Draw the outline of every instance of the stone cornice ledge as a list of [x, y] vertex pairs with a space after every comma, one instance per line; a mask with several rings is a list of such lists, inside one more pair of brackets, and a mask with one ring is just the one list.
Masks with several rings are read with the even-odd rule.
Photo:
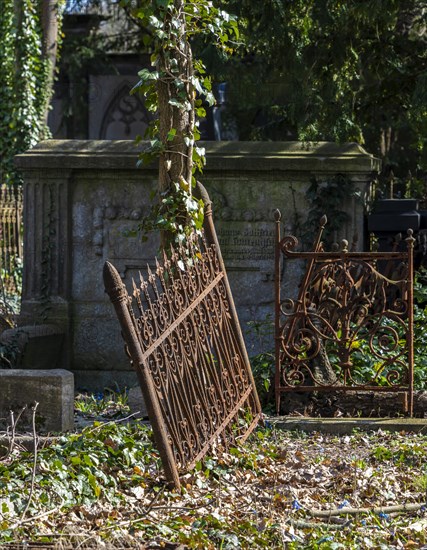
[[[380, 171], [381, 161], [367, 152], [359, 145], [355, 143], [336, 144], [329, 142], [319, 142], [311, 145], [298, 142], [234, 142], [203, 142], [198, 145], [206, 147], [207, 163], [205, 171], [256, 171], [329, 172], [333, 173], [344, 172], [365, 172]], [[136, 146], [133, 141], [59, 140], [48, 140], [41, 142], [32, 149], [15, 157], [16, 166], [23, 170], [42, 168], [47, 169], [119, 169], [132, 170], [136, 169], [137, 154], [144, 148], [144, 144]], [[141, 170], [155, 169], [155, 165]]]

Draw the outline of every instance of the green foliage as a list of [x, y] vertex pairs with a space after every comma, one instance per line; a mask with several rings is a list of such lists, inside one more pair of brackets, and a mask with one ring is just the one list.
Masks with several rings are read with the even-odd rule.
[[[64, 509], [69, 509], [75, 506], [93, 504], [101, 499], [113, 506], [125, 501], [127, 492], [123, 490], [123, 485], [129, 489], [144, 482], [147, 476], [147, 468], [159, 468], [159, 458], [152, 445], [150, 430], [136, 422], [132, 424], [122, 425], [111, 423], [104, 424], [96, 423], [79, 433], [60, 437], [51, 445], [39, 451], [37, 472], [35, 477], [34, 495], [28, 512], [33, 513], [45, 506], [51, 508], [58, 505]], [[2, 531], [0, 537], [1, 542], [13, 540], [17, 533], [14, 525], [22, 513], [29, 495], [30, 485], [27, 480], [31, 477], [31, 453], [23, 453], [20, 460], [4, 463], [0, 461], [0, 499], [2, 503]]]
[[410, 163], [414, 167], [427, 164], [426, 132], [427, 128], [426, 65], [427, 53], [425, 32], [427, 16], [424, 0], [391, 1], [373, 0], [352, 1], [332, 0], [266, 0], [260, 3], [241, 0], [224, 0], [223, 5], [238, 15], [242, 39], [238, 53], [228, 65], [221, 64], [210, 50], [205, 52], [208, 70], [212, 70], [217, 80], [227, 80], [230, 85], [230, 113], [237, 121], [241, 139], [285, 139], [353, 141], [366, 145], [369, 151], [382, 157], [386, 163], [397, 164]]
[[0, 276], [3, 286], [15, 289], [16, 294], [7, 296], [7, 302], [11, 303], [13, 307], [12, 308], [16, 314], [19, 312], [19, 303], [16, 302], [20, 299], [22, 291], [23, 269], [23, 261], [21, 257], [15, 255], [10, 257], [10, 264], [13, 266], [11, 271], [2, 266], [0, 269]]
[[337, 232], [341, 230], [350, 219], [349, 215], [345, 209], [345, 204], [353, 200], [360, 200], [359, 192], [353, 182], [348, 178], [340, 174], [338, 174], [320, 182], [316, 177], [312, 178], [309, 189], [306, 194], [306, 198], [308, 205], [308, 213], [306, 222], [302, 225], [302, 240], [305, 245], [310, 247], [318, 230], [321, 217], [326, 214], [328, 221], [323, 234], [323, 240], [330, 243], [335, 241]]
[[274, 405], [273, 388], [274, 390], [275, 357], [273, 343], [273, 323], [271, 315], [267, 315], [265, 319], [248, 322], [248, 336], [255, 340], [257, 348], [268, 351], [262, 351], [250, 357], [250, 361], [253, 375], [258, 395], [262, 406], [265, 412], [272, 412]]
[[274, 353], [268, 352], [260, 353], [250, 358], [250, 361], [256, 387], [263, 410], [271, 412], [274, 407], [272, 391], [274, 386], [275, 360]]
[[148, 234], [154, 231], [162, 231], [174, 236], [173, 242], [179, 245], [184, 245], [186, 240], [192, 231], [199, 233], [203, 226], [204, 214], [204, 205], [201, 199], [197, 200], [191, 193], [186, 185], [175, 183], [171, 188], [166, 191], [156, 193], [158, 199], [149, 216], [145, 218], [139, 227], [143, 241], [147, 240]]
[[75, 410], [87, 418], [97, 417], [101, 416], [110, 418], [120, 416], [129, 413], [128, 400], [128, 396], [126, 391], [115, 391], [110, 388], [106, 388], [104, 393], [81, 393], [76, 396], [75, 403]]
[[427, 270], [421, 269], [416, 274], [414, 284], [414, 385], [416, 389], [423, 390], [427, 390], [427, 336], [426, 332], [427, 320]]
[[[419, 177], [414, 177], [410, 171], [405, 176], [395, 176], [393, 170], [389, 171], [384, 171], [379, 175], [373, 183], [373, 199], [389, 199], [393, 194], [393, 198], [406, 198], [417, 199], [419, 202], [419, 209], [422, 210], [427, 207], [427, 182], [422, 174], [419, 174]], [[375, 203], [371, 206], [375, 207]]]
[[425, 492], [427, 496], [427, 473], [426, 473], [415, 477], [413, 481], [414, 488], [421, 491]]
[[[16, 326], [16, 316], [19, 314], [22, 289], [22, 284], [23, 264], [21, 258], [15, 257], [13, 262], [14, 268], [11, 273], [4, 268], [0, 269], [0, 327], [2, 331]], [[16, 363], [19, 353], [19, 348], [15, 339], [6, 343], [0, 344], [0, 369], [7, 368], [16, 368]], [[7, 282], [10, 290], [11, 286], [14, 289], [13, 293], [5, 289]], [[7, 279], [13, 278], [13, 286]]]
[[[15, 341], [4, 344], [0, 342], [0, 369], [5, 369], [16, 368], [16, 364], [20, 351]], [[13, 328], [13, 325], [10, 325], [6, 328]]]
[[[118, 548], [148, 546], [168, 547], [181, 545], [193, 549], [276, 548], [372, 548], [403, 546], [411, 539], [415, 548], [427, 542], [424, 528], [425, 474], [424, 461], [427, 443], [425, 434], [356, 433], [343, 437], [317, 433], [311, 434], [259, 429], [246, 443], [231, 448], [219, 457], [215, 453], [197, 464], [191, 472], [183, 473], [181, 491], [169, 491], [164, 484], [158, 453], [153, 449], [151, 429], [137, 422], [128, 424], [115, 421], [102, 424], [98, 422], [78, 433], [63, 434], [38, 450], [35, 471], [33, 454], [17, 450], [0, 460], [0, 544], [14, 543], [79, 547], [81, 543], [92, 548], [103, 546]], [[419, 502], [421, 509], [412, 513], [405, 511], [389, 516], [366, 512], [343, 525], [313, 517], [310, 510], [340, 509], [344, 506], [367, 507]], [[29, 507], [24, 522], [22, 514], [29, 502]]]
[[140, 156], [141, 163], [151, 163], [155, 158], [159, 158], [159, 199], [146, 223], [140, 228], [146, 231], [158, 228], [173, 241], [183, 242], [194, 229], [200, 229], [203, 213], [202, 205], [193, 200], [191, 194], [197, 172], [201, 172], [205, 163], [204, 150], [195, 145], [199, 137], [198, 120], [206, 115], [203, 104], [213, 105], [215, 101], [212, 91], [211, 79], [206, 73], [203, 63], [197, 59], [193, 60], [191, 41], [196, 37], [201, 37], [225, 52], [230, 52], [229, 42], [230, 36], [238, 36], [237, 21], [224, 11], [219, 9], [209, 0], [141, 0], [136, 4], [130, 0], [121, 0], [120, 4], [140, 25], [145, 47], [151, 51], [152, 70], [145, 68], [139, 72], [140, 80], [132, 92], [144, 94], [146, 108], [156, 116], [148, 127], [145, 137], [150, 139], [150, 143]]
[[50, 91], [46, 89], [48, 77], [48, 63], [42, 59], [41, 47], [42, 35], [37, 7], [37, 3], [27, 0], [22, 0], [21, 11], [15, 11], [13, 0], [4, 0], [0, 14], [0, 56], [2, 60], [2, 85], [0, 89], [0, 149], [2, 153], [0, 160], [0, 169], [3, 183], [19, 183], [20, 179], [14, 168], [13, 161], [13, 156], [26, 150], [37, 143], [41, 138], [47, 135], [47, 130], [44, 125], [43, 118], [46, 102], [46, 98]]
[[404, 196], [406, 198], [414, 198], [420, 200], [420, 209], [425, 209], [427, 205], [427, 184], [423, 179], [410, 177], [405, 181]]
[[[409, 464], [413, 467], [423, 467], [425, 463], [424, 459], [425, 457], [425, 445], [412, 443], [406, 444], [404, 442], [397, 448], [392, 448], [382, 445], [378, 445], [372, 448], [371, 453], [371, 457], [378, 461], [378, 462], [389, 461], [399, 464]], [[422, 479], [420, 485], [422, 484]]]

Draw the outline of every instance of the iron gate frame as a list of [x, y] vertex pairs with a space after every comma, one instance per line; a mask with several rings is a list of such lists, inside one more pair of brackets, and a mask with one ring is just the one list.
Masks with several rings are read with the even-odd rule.
[[166, 476], [170, 485], [180, 488], [179, 473], [189, 470], [213, 448], [218, 452], [239, 440], [244, 441], [257, 426], [262, 417], [261, 408], [213, 222], [211, 201], [204, 187], [199, 184], [198, 191], [204, 203], [205, 212], [204, 235], [190, 257], [196, 259], [192, 265], [182, 263], [182, 251], [172, 249], [170, 257], [164, 256], [162, 264], [157, 261], [155, 271], [148, 269], [148, 279], [144, 279], [141, 274], [138, 286], [133, 280], [133, 292], [130, 296], [116, 269], [107, 261], [103, 267], [104, 286], [114, 307], [121, 326], [126, 351], [137, 374]]
[[[326, 215], [321, 218], [318, 231], [314, 241], [312, 251], [295, 251], [299, 241], [292, 235], [281, 237], [281, 214], [278, 209], [275, 214], [276, 226], [275, 267], [275, 389], [276, 413], [280, 413], [281, 395], [287, 392], [343, 391], [403, 392], [405, 396], [404, 409], [411, 417], [413, 413], [414, 387], [413, 305], [413, 252], [415, 240], [411, 229], [407, 231], [406, 251], [397, 251], [397, 242], [391, 252], [358, 252], [348, 249], [348, 241], [343, 240], [341, 251], [337, 244], [334, 251], [326, 252], [323, 247], [322, 236], [327, 220]], [[299, 358], [291, 353], [291, 338], [296, 330], [296, 324], [301, 321], [303, 327], [308, 325], [311, 332], [306, 334], [306, 345], [310, 347], [317, 338], [317, 354], [323, 345], [326, 331], [333, 332], [330, 327], [322, 331], [317, 328], [323, 320], [319, 314], [313, 314], [308, 303], [311, 296], [307, 295], [315, 268], [322, 264], [332, 266], [341, 264], [342, 271], [349, 269], [352, 264], [360, 269], [366, 268], [372, 277], [378, 276], [384, 283], [399, 285], [402, 296], [394, 301], [399, 303], [402, 309], [396, 316], [401, 315], [405, 320], [405, 346], [407, 361], [407, 368], [403, 382], [386, 386], [363, 384], [353, 385], [320, 383], [312, 373], [308, 362], [319, 356], [314, 353], [307, 358]], [[306, 267], [296, 300], [282, 300], [281, 293], [282, 257], [288, 260], [298, 259], [306, 261]], [[390, 275], [391, 265], [398, 261], [404, 263], [405, 279], [393, 280], [381, 274], [376, 268], [378, 262], [386, 262], [385, 274]], [[292, 384], [286, 381], [285, 361], [293, 371], [292, 376], [304, 382]], [[373, 316], [391, 315], [390, 311], [385, 309], [379, 313], [374, 310]], [[348, 373], [351, 367], [351, 348], [347, 350]], [[311, 385], [304, 384], [308, 374], [303, 374], [300, 367], [309, 372]], [[288, 302], [290, 313], [283, 311], [284, 301]], [[394, 363], [390, 358], [386, 364], [390, 365]], [[374, 334], [369, 342], [370, 348], [374, 338]], [[400, 355], [395, 356], [400, 362]], [[391, 378], [395, 375], [392, 371]]]

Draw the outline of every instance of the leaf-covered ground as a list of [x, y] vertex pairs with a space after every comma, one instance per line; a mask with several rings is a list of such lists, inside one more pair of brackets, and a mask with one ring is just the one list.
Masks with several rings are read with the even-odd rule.
[[[347, 436], [293, 433], [260, 429], [245, 446], [231, 449], [220, 458], [211, 456], [182, 478], [183, 486], [180, 492], [168, 490], [164, 484], [159, 456], [153, 446], [150, 428], [142, 423], [119, 420], [106, 423], [93, 422], [79, 433], [62, 436], [35, 454], [23, 451], [16, 444], [11, 453], [0, 460], [0, 543], [6, 548], [12, 543], [32, 542], [60, 548], [199, 548], [203, 549], [310, 548], [427, 548], [427, 435], [419, 434], [357, 433]], [[358, 511], [353, 508], [395, 507], [390, 510]], [[316, 512], [334, 510], [333, 515], [317, 517]]]

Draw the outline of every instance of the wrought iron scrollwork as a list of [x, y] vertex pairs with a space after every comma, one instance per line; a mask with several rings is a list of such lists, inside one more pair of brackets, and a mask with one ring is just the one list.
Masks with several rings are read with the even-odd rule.
[[[368, 253], [348, 251], [347, 241], [343, 241], [341, 250], [337, 244], [332, 252], [325, 252], [320, 237], [327, 220], [323, 219], [312, 252], [296, 252], [298, 240], [293, 236], [280, 237], [280, 216], [276, 218], [277, 228], [276, 277], [276, 404], [279, 412], [281, 394], [287, 391], [344, 390], [367, 389], [382, 391], [406, 391], [409, 397], [409, 413], [412, 414], [413, 392], [413, 284], [412, 257], [414, 241], [411, 230], [408, 234], [406, 252], [377, 252]], [[280, 292], [281, 256], [288, 259], [306, 259], [305, 273], [296, 299], [282, 299]]]
[[190, 253], [173, 249], [168, 257], [164, 257], [162, 264], [157, 261], [155, 271], [148, 270], [148, 277], [133, 282], [132, 298], [124, 297], [124, 286], [115, 268], [107, 262], [104, 271], [105, 286], [116, 309], [122, 328], [125, 341], [134, 365], [137, 370], [153, 429], [169, 481], [179, 487], [178, 472], [192, 468], [213, 446], [217, 452], [228, 447], [238, 439], [243, 441], [256, 426], [261, 416], [261, 410], [228, 285], [227, 279], [217, 244], [201, 238], [197, 243], [190, 244]]

